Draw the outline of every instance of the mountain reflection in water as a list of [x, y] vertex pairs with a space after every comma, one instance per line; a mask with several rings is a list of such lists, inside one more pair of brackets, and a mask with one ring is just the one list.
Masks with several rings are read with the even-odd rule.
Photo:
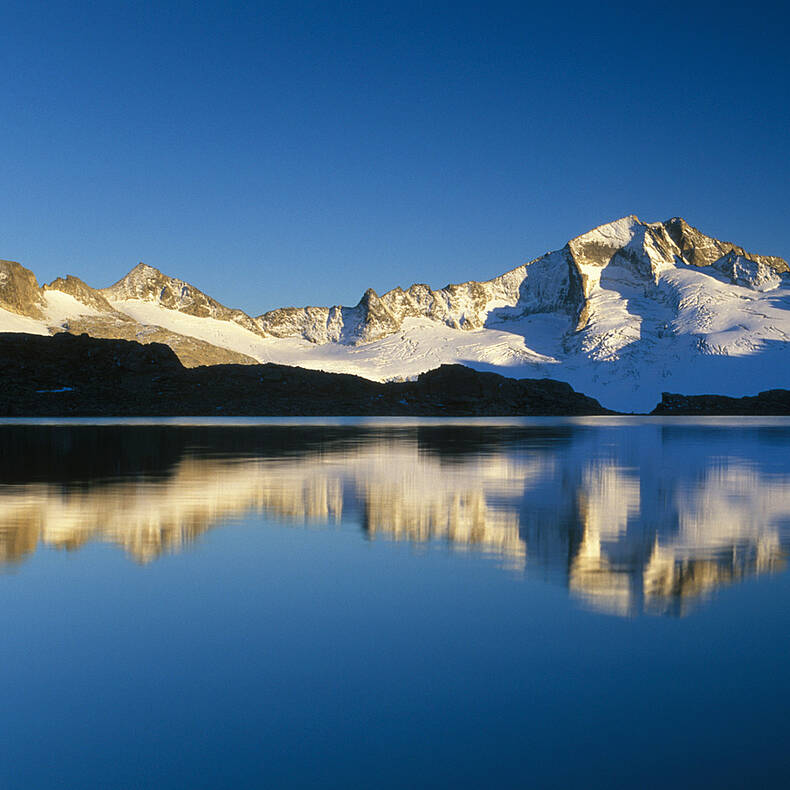
[[185, 547], [203, 533], [232, 519], [258, 513], [289, 523], [356, 524], [367, 537], [440, 544], [493, 556], [505, 567], [560, 580], [587, 605], [623, 616], [640, 612], [683, 614], [692, 603], [724, 584], [784, 568], [790, 537], [790, 424], [753, 425], [689, 424], [653, 421], [613, 422], [585, 420], [576, 422], [512, 425], [316, 426], [0, 425], [3, 453], [0, 468], [0, 562], [18, 564], [41, 544], [73, 550], [93, 540], [117, 544], [142, 564]]

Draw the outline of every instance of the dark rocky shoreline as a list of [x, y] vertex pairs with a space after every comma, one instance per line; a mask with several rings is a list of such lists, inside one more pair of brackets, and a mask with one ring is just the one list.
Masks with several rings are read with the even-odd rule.
[[661, 401], [651, 413], [658, 416], [664, 415], [689, 416], [790, 416], [790, 391], [782, 389], [762, 391], [757, 395], [738, 398], [718, 395], [708, 395], [690, 396], [663, 392]]
[[100, 339], [63, 333], [49, 336], [0, 333], [0, 416], [38, 417], [43, 416], [493, 416], [533, 415], [550, 416], [612, 414], [595, 400], [573, 390], [568, 384], [551, 380], [510, 379], [493, 373], [481, 373], [459, 365], [446, 365], [420, 376], [416, 381], [382, 384], [348, 374], [336, 374], [272, 364], [252, 365], [219, 365], [185, 368], [170, 347], [155, 343], [143, 345], [133, 341]]
[[[478, 372], [460, 365], [447, 365], [420, 375], [416, 381], [380, 383], [348, 374], [336, 374], [274, 364], [247, 365], [229, 364], [185, 368], [168, 345], [60, 334], [48, 336], [0, 332], [0, 417], [157, 416], [576, 416], [614, 414], [592, 398], [574, 391], [568, 384], [549, 379], [512, 379], [493, 373]], [[755, 396], [737, 398], [715, 395], [688, 396], [666, 392], [651, 414], [659, 416], [775, 416], [790, 415], [790, 390], [770, 390]]]

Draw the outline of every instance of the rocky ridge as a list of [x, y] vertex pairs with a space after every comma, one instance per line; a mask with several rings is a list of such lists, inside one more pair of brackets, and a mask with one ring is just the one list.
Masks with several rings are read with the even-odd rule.
[[[472, 330], [482, 328], [495, 311], [500, 319], [517, 319], [531, 314], [561, 311], [573, 317], [576, 330], [585, 329], [591, 314], [590, 294], [592, 282], [588, 266], [600, 269], [613, 264], [625, 265], [646, 279], [653, 279], [660, 264], [672, 265], [677, 259], [690, 266], [701, 267], [712, 265], [721, 259], [731, 260], [733, 254], [759, 271], [751, 278], [767, 281], [789, 271], [788, 263], [781, 258], [750, 253], [733, 244], [708, 237], [679, 217], [657, 223], [643, 223], [634, 215], [595, 229], [571, 240], [560, 250], [548, 253], [493, 279], [481, 282], [470, 281], [435, 290], [424, 284], [415, 284], [404, 290], [398, 287], [380, 296], [370, 288], [356, 306], [282, 308], [260, 315], [256, 320], [265, 333], [280, 337], [300, 337], [315, 343], [366, 343], [398, 331], [406, 318], [426, 318], [456, 329]], [[733, 283], [743, 284], [744, 280], [725, 263], [723, 270], [731, 274]]]

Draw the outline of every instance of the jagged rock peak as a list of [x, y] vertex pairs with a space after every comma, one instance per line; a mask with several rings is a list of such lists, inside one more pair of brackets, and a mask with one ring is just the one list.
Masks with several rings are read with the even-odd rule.
[[17, 314], [33, 318], [43, 318], [44, 301], [35, 276], [32, 271], [26, 268], [17, 262], [5, 260], [0, 260], [0, 307]]
[[681, 217], [674, 217], [663, 222], [647, 223], [642, 221], [635, 215], [631, 215], [599, 226], [570, 240], [566, 246], [577, 265], [602, 267], [616, 259], [620, 261], [628, 260], [645, 275], [655, 275], [656, 267], [678, 260], [688, 265], [703, 267], [712, 265], [732, 250], [740, 257], [768, 267], [778, 273], [790, 271], [787, 262], [777, 256], [765, 256], [747, 252], [737, 245], [708, 236], [692, 226]]
[[147, 264], [140, 262], [123, 277], [112, 285], [101, 290], [108, 298], [116, 300], [131, 299], [147, 299], [160, 300], [162, 288], [169, 288], [173, 290], [181, 289], [190, 287], [187, 283], [164, 274], [159, 270]]
[[101, 312], [111, 312], [113, 308], [104, 296], [96, 289], [89, 286], [76, 276], [68, 275], [64, 278], [60, 277], [54, 280], [50, 283], [42, 286], [43, 291], [56, 291], [68, 294], [81, 303], [89, 306]]
[[259, 335], [265, 334], [257, 322], [241, 310], [228, 308], [187, 282], [164, 274], [156, 268], [141, 262], [124, 277], [111, 286], [100, 291], [110, 301], [142, 300], [157, 303], [166, 308], [190, 315], [234, 322]]

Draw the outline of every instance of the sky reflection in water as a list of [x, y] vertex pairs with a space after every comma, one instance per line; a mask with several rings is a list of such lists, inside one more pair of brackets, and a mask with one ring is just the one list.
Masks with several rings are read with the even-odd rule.
[[784, 572], [790, 537], [790, 421], [579, 420], [468, 424], [188, 425], [0, 425], [0, 513], [1, 667], [5, 677], [0, 786], [237, 787], [458, 786], [593, 787], [776, 783], [786, 773], [790, 581]]

